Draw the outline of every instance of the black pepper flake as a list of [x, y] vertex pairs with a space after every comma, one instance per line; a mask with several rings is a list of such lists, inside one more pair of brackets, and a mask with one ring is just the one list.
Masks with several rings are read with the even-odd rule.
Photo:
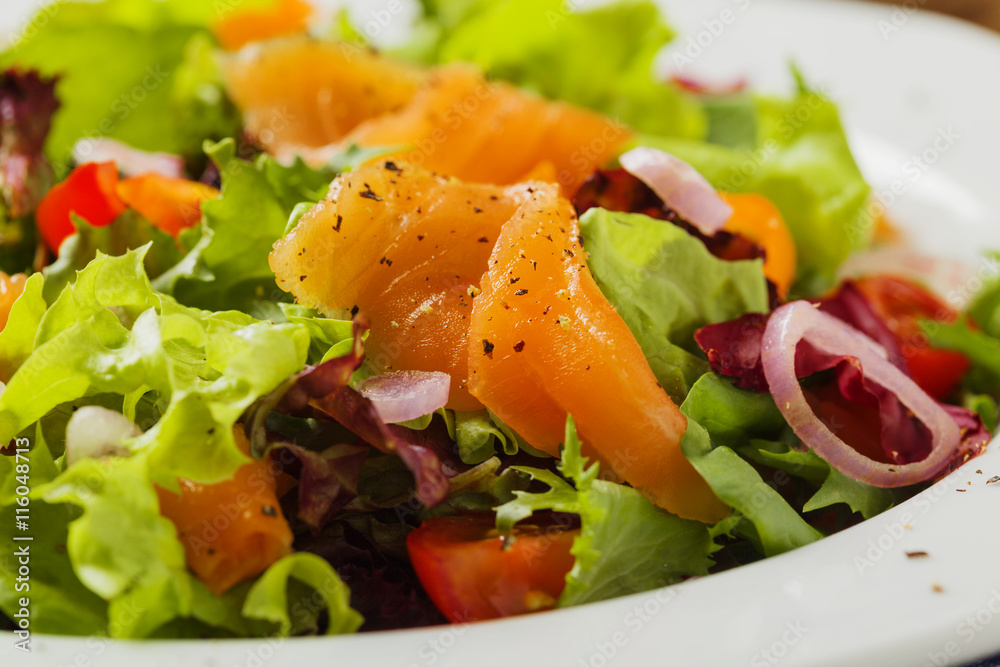
[[207, 430], [207, 434], [211, 436], [212, 435], [214, 434], [216, 430], [215, 427], [212, 427]]
[[930, 555], [925, 551], [906, 551], [905, 554], [907, 558], [922, 558], [927, 557]]
[[483, 209], [482, 209], [478, 207], [474, 207], [474, 213], [479, 214], [483, 212]]
[[533, 270], [537, 270], [537, 262], [533, 260], [529, 260], [532, 265]]
[[526, 289], [520, 289], [515, 291], [515, 295], [522, 296], [528, 294], [528, 290]]
[[585, 370], [589, 371], [591, 367], [589, 366], [591, 365], [587, 365], [585, 368]]
[[276, 507], [268, 505], [264, 505], [261, 510], [264, 515], [272, 517], [276, 517], [277, 515]]
[[576, 256], [575, 255], [572, 251], [568, 249], [564, 249], [563, 251], [566, 256], [570, 258], [574, 258]]
[[483, 243], [488, 243], [489, 241], [489, 239], [485, 236], [484, 236], [480, 238], [479, 237], [478, 242]]
[[482, 340], [484, 355], [491, 359], [492, 359], [492, 353], [495, 347], [493, 343], [492, 343], [486, 339]]
[[351, 310], [351, 314], [352, 318], [356, 316], [358, 316], [357, 315], [359, 311], [359, 307], [357, 305], [353, 306]]
[[214, 556], [216, 552], [217, 551], [213, 548], [209, 548], [206, 553], [210, 556]]
[[514, 277], [510, 279], [510, 284], [514, 284], [517, 283], [520, 279], [520, 277]]
[[369, 199], [380, 202], [384, 200], [374, 192], [371, 188], [369, 184], [365, 183], [365, 190], [360, 193], [360, 196], [363, 198]]
[[424, 240], [425, 236], [421, 234], [422, 235], [417, 235], [417, 240], [420, 241]]
[[494, 201], [498, 201], [499, 199], [499, 197], [495, 195], [490, 195], [490, 199]]
[[388, 257], [383, 256], [380, 261], [380, 264], [384, 264], [388, 266], [389, 267], [391, 267], [393, 262], [387, 258]]
[[384, 167], [386, 170], [391, 171], [397, 174], [401, 174], [402, 170], [395, 162], [391, 161], [385, 161]]
[[1000, 483], [1000, 476], [994, 476], [987, 481], [986, 484]]
[[300, 279], [299, 277], [300, 282], [305, 281], [303, 280], [307, 279], [307, 275], [300, 275]]
[[525, 344], [525, 342], [526, 341], [522, 340], [518, 342], [513, 346], [514, 351], [519, 353], [523, 351]]

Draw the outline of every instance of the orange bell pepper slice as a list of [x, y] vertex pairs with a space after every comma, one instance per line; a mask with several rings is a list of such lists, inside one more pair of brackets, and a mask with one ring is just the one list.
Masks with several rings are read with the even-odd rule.
[[733, 208], [733, 214], [723, 229], [743, 236], [764, 248], [766, 254], [764, 269], [765, 276], [776, 286], [780, 297], [785, 298], [795, 278], [797, 265], [797, 251], [794, 239], [777, 207], [765, 197], [756, 193], [740, 194], [720, 192], [720, 196]]
[[142, 215], [154, 226], [176, 237], [181, 231], [198, 223], [201, 218], [200, 206], [203, 201], [218, 197], [220, 193], [217, 189], [202, 183], [181, 178], [169, 177], [154, 173], [149, 173], [138, 176], [124, 179], [117, 185], [117, 194], [127, 205]]
[[74, 214], [96, 227], [109, 225], [127, 209], [116, 191], [119, 180], [117, 167], [114, 162], [91, 162], [76, 167], [65, 180], [51, 188], [40, 203], [36, 211], [36, 222], [43, 241], [56, 254], [63, 241], [77, 231], [70, 215]]
[[306, 33], [314, 11], [312, 5], [302, 0], [277, 0], [271, 6], [241, 10], [213, 25], [213, 32], [224, 49], [229, 50], [236, 50], [249, 43], [287, 35]]
[[24, 273], [9, 275], [0, 271], [0, 332], [5, 328], [13, 305], [23, 292], [28, 277]]
[[[187, 565], [214, 594], [221, 594], [241, 582], [255, 577], [281, 558], [291, 553], [293, 535], [280, 507], [277, 490], [281, 475], [275, 472], [266, 460], [254, 460], [239, 468], [232, 479], [212, 485], [204, 485], [180, 479], [180, 495], [157, 487], [161, 514], [174, 523], [185, 551]], [[241, 426], [236, 426], [233, 431], [238, 445], [245, 452], [249, 451], [249, 442]]]

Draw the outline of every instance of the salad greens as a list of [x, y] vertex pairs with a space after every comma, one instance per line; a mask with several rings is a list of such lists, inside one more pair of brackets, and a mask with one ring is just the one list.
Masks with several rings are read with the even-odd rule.
[[[377, 370], [364, 361], [365, 315], [335, 319], [288, 301], [267, 261], [272, 248], [328, 191], [333, 178], [387, 151], [350, 147], [322, 165], [266, 155], [244, 134], [241, 115], [226, 93], [211, 27], [221, 16], [202, 0], [108, 0], [63, 3], [0, 56], [2, 76], [17, 83], [28, 68], [57, 78], [54, 123], [33, 153], [61, 180], [72, 170], [71, 150], [80, 139], [115, 138], [137, 149], [173, 152], [184, 158], [188, 172], [222, 188], [220, 196], [201, 203], [199, 223], [173, 237], [131, 208], [103, 227], [73, 214], [74, 231], [46, 267], [36, 259], [36, 217], [14, 206], [15, 195], [51, 188], [43, 168], [26, 183], [1, 183], [0, 270], [31, 273], [0, 331], [0, 443], [27, 439], [32, 530], [31, 627], [38, 632], [130, 638], [291, 636], [428, 625], [444, 621], [409, 562], [406, 539], [426, 519], [495, 511], [497, 529], [516, 545], [517, 524], [535, 515], [566, 517], [579, 526], [561, 594], [547, 606], [566, 607], [661, 587], [797, 548], [887, 509], [907, 495], [861, 483], [834, 468], [800, 441], [770, 394], [740, 388], [739, 376], [695, 340], [695, 331], [750, 315], [766, 319], [775, 302], [760, 259], [719, 257], [691, 230], [639, 213], [595, 207], [580, 218], [581, 238], [595, 282], [637, 340], [655, 377], [687, 419], [681, 452], [733, 513], [714, 526], [674, 516], [617, 478], [611, 467], [589, 462], [570, 415], [559, 459], [542, 454], [492, 412], [440, 409], [401, 424], [386, 424], [359, 388]], [[585, 11], [569, 11], [561, 0], [424, 0], [411, 42], [392, 53], [418, 64], [473, 61], [493, 78], [606, 114], [636, 132], [632, 144], [660, 148], [692, 164], [719, 190], [764, 194], [781, 210], [800, 258], [794, 293], [812, 298], [832, 285], [840, 263], [872, 242], [873, 226], [866, 215], [869, 191], [851, 154], [835, 103], [801, 82], [790, 99], [700, 92], [654, 77], [655, 57], [674, 35], [652, 1], [629, 0]], [[262, 571], [218, 595], [194, 573], [182, 532], [162, 513], [161, 494], [229, 481], [252, 460], [272, 467], [282, 487], [280, 506], [294, 540], [289, 550]], [[922, 323], [932, 345], [963, 352], [973, 367], [951, 396], [981, 416], [969, 422], [995, 429], [1000, 382], [1000, 280], [986, 286], [964, 321]], [[113, 411], [139, 427], [139, 435], [123, 442], [130, 455], [66, 461], [67, 425], [75, 411], [92, 405]], [[13, 563], [20, 460], [9, 447], [0, 458], [0, 561]], [[14, 568], [0, 568], [0, 622], [14, 617], [21, 595]], [[730, 357], [746, 346], [760, 356], [760, 330], [731, 337]], [[271, 6], [270, 0], [227, 0], [227, 12]], [[0, 133], [0, 156], [26, 130], [16, 125]], [[49, 115], [53, 102], [17, 100]], [[244, 426], [252, 444], [248, 452], [234, 433]], [[0, 85], [0, 108], [11, 99], [10, 86]], [[428, 486], [447, 497], [431, 507]], [[340, 33], [361, 35], [344, 20]]]

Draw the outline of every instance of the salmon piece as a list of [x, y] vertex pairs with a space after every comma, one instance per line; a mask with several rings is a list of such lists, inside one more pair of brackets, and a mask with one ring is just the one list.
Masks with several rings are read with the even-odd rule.
[[322, 163], [350, 144], [366, 147], [406, 147], [392, 157], [473, 183], [516, 184], [528, 174], [542, 174], [561, 185], [568, 197], [597, 169], [614, 157], [632, 134], [625, 126], [594, 112], [562, 102], [551, 102], [507, 83], [487, 81], [479, 69], [467, 64], [452, 64], [421, 70], [348, 44], [303, 38], [294, 38], [254, 44], [223, 60], [223, 70], [229, 95], [244, 114], [246, 128], [268, 152], [284, 157], [303, 155], [309, 162]]
[[[282, 557], [291, 553], [293, 537], [290, 527], [281, 510], [277, 492], [279, 479], [266, 460], [255, 460], [240, 467], [232, 479], [214, 485], [204, 485], [180, 479], [180, 495], [157, 487], [161, 514], [175, 524], [179, 538], [184, 546], [187, 564], [212, 593], [221, 594], [241, 582], [257, 576]], [[241, 426], [236, 425], [233, 431], [237, 443], [245, 453], [249, 452], [249, 442]]]
[[269, 260], [280, 288], [293, 294], [298, 301], [333, 316], [357, 308], [368, 317], [372, 325], [366, 347], [368, 360], [380, 371], [401, 370], [441, 371], [452, 377], [449, 407], [464, 411], [481, 409], [482, 405], [467, 392], [467, 333], [473, 298], [500, 230], [524, 201], [530, 200], [532, 185], [497, 186], [465, 184], [401, 162], [383, 159], [342, 175], [334, 181], [328, 198], [305, 215], [294, 230], [275, 244]]
[[294, 152], [305, 147], [319, 147], [338, 142], [365, 120], [398, 110], [409, 102], [425, 75], [419, 69], [383, 58], [373, 52], [350, 44], [298, 37], [253, 44], [221, 60], [228, 94], [244, 115], [245, 129], [267, 150], [273, 153]]
[[598, 168], [613, 158], [632, 134], [625, 127], [599, 114], [561, 102], [551, 102], [503, 82], [488, 82], [477, 68], [462, 63], [437, 68], [405, 107], [396, 112], [373, 118], [357, 127], [347, 140], [363, 147], [413, 145], [412, 149], [397, 155], [402, 160], [453, 176], [466, 181], [505, 184], [516, 182], [545, 160], [553, 165], [557, 181], [570, 195]]
[[502, 230], [482, 281], [482, 292], [474, 301], [469, 339], [469, 392], [535, 447], [555, 456], [563, 439], [566, 415], [573, 414], [586, 456], [601, 462], [603, 470], [641, 490], [656, 504], [683, 518], [715, 523], [730, 512], [681, 453], [680, 442], [688, 422], [658, 384], [631, 332], [598, 288], [587, 267], [574, 208], [551, 187], [537, 189]]

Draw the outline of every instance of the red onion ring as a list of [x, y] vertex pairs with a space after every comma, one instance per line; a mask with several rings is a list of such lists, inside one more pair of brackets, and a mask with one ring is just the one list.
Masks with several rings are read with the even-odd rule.
[[664, 204], [678, 213], [682, 218], [696, 227], [710, 237], [723, 228], [733, 214], [733, 208], [723, 200], [705, 178], [689, 164], [666, 152], [646, 147], [639, 147], [622, 154], [618, 160], [623, 168], [651, 188]]
[[[882, 488], [894, 488], [926, 481], [947, 465], [960, 444], [961, 432], [953, 418], [906, 375], [885, 358], [885, 350], [863, 334], [837, 319], [818, 310], [810, 303], [799, 301], [782, 306], [774, 312], [764, 332], [761, 357], [765, 376], [777, 406], [798, 437], [837, 470], [859, 481]], [[877, 462], [862, 455], [839, 438], [818, 418], [807, 401], [797, 378], [795, 365], [796, 345], [804, 340], [824, 354], [849, 356], [859, 360], [866, 378], [888, 390], [927, 427], [932, 437], [932, 451], [924, 460], [903, 465]]]
[[403, 422], [419, 418], [445, 406], [448, 400], [450, 391], [450, 375], [441, 372], [397, 371], [372, 377], [362, 382], [358, 389], [359, 393], [372, 402], [381, 420], [387, 424]]

